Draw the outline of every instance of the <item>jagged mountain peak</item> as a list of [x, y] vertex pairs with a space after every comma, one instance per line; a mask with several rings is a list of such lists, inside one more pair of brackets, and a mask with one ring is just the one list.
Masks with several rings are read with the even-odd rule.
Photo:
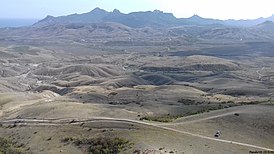
[[153, 13], [164, 13], [164, 12], [156, 9], [156, 10], [153, 11]]
[[108, 12], [107, 11], [98, 7], [97, 7], [91, 11], [89, 12], [92, 13], [104, 12]]
[[196, 14], [194, 14], [194, 15], [189, 18], [191, 19], [203, 19], [203, 18]]
[[121, 13], [118, 9], [114, 9], [113, 12], [114, 13]]

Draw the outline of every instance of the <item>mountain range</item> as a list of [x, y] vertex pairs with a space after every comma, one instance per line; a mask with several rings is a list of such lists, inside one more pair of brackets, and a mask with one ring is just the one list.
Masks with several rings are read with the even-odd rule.
[[127, 14], [122, 13], [116, 9], [111, 12], [98, 8], [96, 8], [88, 13], [78, 14], [74, 14], [66, 16], [62, 16], [58, 17], [48, 16], [33, 25], [35, 27], [41, 27], [50, 25], [55, 24], [78, 24], [95, 23], [110, 22], [119, 23], [127, 26], [132, 28], [155, 27], [173, 27], [187, 25], [212, 25], [212, 24], [228, 26], [247, 27], [251, 27], [262, 23], [268, 21], [274, 21], [274, 15], [267, 18], [260, 18], [252, 20], [220, 20], [207, 18], [203, 18], [197, 15], [193, 15], [192, 17], [188, 18], [177, 18], [171, 13], [165, 13], [162, 11], [156, 10], [152, 11], [140, 12], [134, 12]]
[[36, 41], [37, 44], [48, 42], [51, 43], [55, 43], [62, 40], [66, 44], [71, 42], [81, 44], [91, 44], [117, 46], [139, 46], [150, 45], [154, 46], [161, 45], [174, 46], [187, 43], [208, 42], [220, 43], [225, 42], [273, 42], [274, 38], [274, 16], [267, 18], [261, 18], [254, 20], [222, 20], [208, 19], [195, 15], [189, 18], [176, 18], [170, 13], [165, 13], [159, 10], [142, 12], [136, 12], [125, 14], [116, 9], [112, 12], [108, 12], [100, 8], [96, 8], [90, 12], [82, 14], [75, 14], [57, 17], [49, 16], [41, 20], [30, 26], [15, 28], [0, 28], [0, 40], [12, 40], [20, 38], [22, 42], [27, 42], [26, 38], [30, 39], [30, 43]]

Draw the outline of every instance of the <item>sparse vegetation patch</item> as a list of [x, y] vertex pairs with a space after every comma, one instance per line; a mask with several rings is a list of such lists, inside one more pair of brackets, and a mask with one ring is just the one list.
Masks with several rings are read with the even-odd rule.
[[132, 148], [133, 143], [131, 143], [127, 140], [126, 139], [117, 137], [113, 138], [106, 137], [94, 138], [86, 139], [88, 138], [80, 138], [82, 139], [76, 138], [68, 137], [61, 140], [64, 142], [72, 143], [78, 147], [81, 148], [83, 148], [87, 153], [92, 154], [113, 154], [122, 153]]
[[191, 105], [195, 104], [195, 100], [187, 99], [182, 98], [178, 100], [178, 102], [183, 104], [186, 105]]
[[154, 121], [159, 122], [163, 122], [168, 123], [166, 122], [171, 122], [176, 119], [180, 117], [181, 116], [167, 115], [164, 115], [160, 116], [146, 116], [139, 119], [141, 120]]
[[11, 140], [1, 137], [0, 138], [0, 154], [26, 154], [26, 152], [25, 152], [20, 148], [15, 145]]
[[179, 115], [169, 115], [171, 114], [163, 115], [159, 115], [145, 116], [139, 119], [142, 120], [153, 121], [160, 122], [164, 122], [166, 123], [171, 122], [179, 118], [189, 116], [203, 113], [208, 112], [215, 110], [223, 109], [226, 108], [234, 106], [235, 105], [228, 105], [218, 104], [220, 105], [209, 106], [205, 106], [197, 110], [193, 110]]

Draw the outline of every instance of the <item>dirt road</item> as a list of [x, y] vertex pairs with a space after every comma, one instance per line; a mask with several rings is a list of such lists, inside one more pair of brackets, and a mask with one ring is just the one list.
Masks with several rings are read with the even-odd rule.
[[175, 129], [160, 125], [152, 123], [141, 121], [126, 119], [111, 118], [103, 117], [94, 117], [94, 118], [82, 120], [62, 119], [10, 119], [8, 120], [0, 121], [2, 125], [9, 125], [13, 124], [25, 126], [38, 126], [57, 125], [55, 126], [62, 125], [72, 125], [80, 124], [84, 122], [101, 122], [99, 121], [106, 122], [118, 122], [139, 124], [153, 127], [166, 130], [172, 131], [178, 133], [205, 139], [214, 141], [218, 142], [227, 143], [253, 148], [260, 149], [258, 150], [274, 151], [274, 149], [259, 146], [245, 143], [238, 142], [236, 141], [226, 140], [210, 137], [192, 133]]

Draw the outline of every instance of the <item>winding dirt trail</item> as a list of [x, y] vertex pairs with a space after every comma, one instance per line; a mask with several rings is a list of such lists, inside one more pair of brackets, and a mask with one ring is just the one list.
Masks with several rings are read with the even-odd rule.
[[264, 76], [265, 75], [261, 74], [261, 70], [262, 71], [269, 69], [273, 69], [270, 67], [262, 67], [262, 68], [256, 71], [257, 75], [258, 75], [258, 79], [261, 80]]
[[258, 79], [260, 80], [263, 76], [260, 72], [261, 70], [262, 72], [265, 68], [266, 67], [262, 67], [262, 68], [256, 71], [256, 72], [258, 75]]
[[7, 125], [14, 124], [25, 126], [49, 126], [54, 125], [58, 126], [63, 125], [70, 125], [75, 124], [73, 125], [79, 124], [85, 122], [101, 122], [99, 121], [108, 122], [118, 122], [131, 123], [144, 125], [153, 127], [157, 128], [171, 131], [182, 134], [196, 137], [214, 141], [219, 142], [226, 143], [243, 146], [268, 151], [274, 151], [274, 149], [259, 146], [240, 142], [215, 138], [201, 135], [192, 133], [171, 128], [156, 124], [141, 121], [126, 119], [113, 118], [101, 117], [94, 117], [94, 118], [83, 120], [73, 120], [73, 122], [72, 123], [72, 119], [12, 119], [0, 121], [3, 125]]

